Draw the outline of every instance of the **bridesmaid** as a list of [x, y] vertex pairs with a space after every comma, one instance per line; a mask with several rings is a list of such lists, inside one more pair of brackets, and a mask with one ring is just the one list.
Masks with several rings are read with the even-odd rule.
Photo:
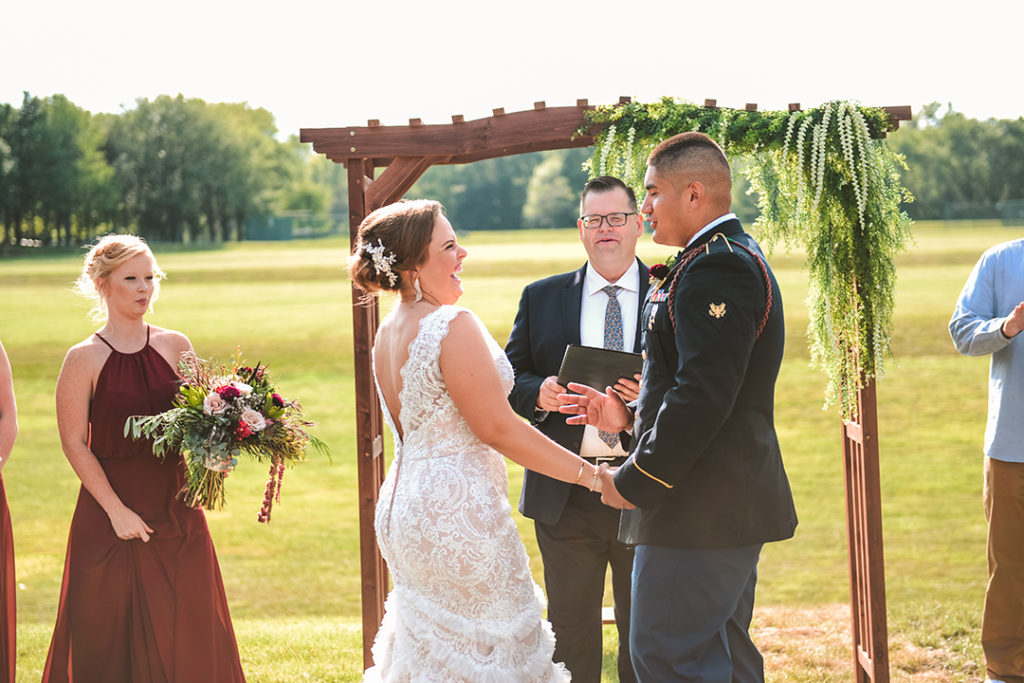
[[203, 511], [189, 508], [175, 497], [185, 481], [181, 459], [154, 457], [150, 442], [123, 437], [125, 421], [130, 415], [155, 414], [171, 407], [179, 381], [175, 370], [180, 356], [193, 352], [189, 341], [182, 333], [149, 325], [143, 319], [157, 297], [162, 274], [147, 243], [132, 235], [109, 235], [101, 238], [88, 254], [76, 289], [95, 301], [94, 318], [106, 321], [100, 330], [68, 351], [56, 387], [57, 422], [64, 452], [82, 485], [70, 529], [58, 614], [43, 677], [45, 682], [89, 683], [99, 681], [146, 683], [213, 681], [224, 683], [244, 681], [220, 572]]
[[[11, 683], [15, 682], [16, 638], [16, 616], [14, 554], [11, 522], [2, 475], [0, 473], [0, 681]], [[10, 363], [2, 343], [0, 343], [0, 472], [9, 459], [18, 430], [17, 413]]]

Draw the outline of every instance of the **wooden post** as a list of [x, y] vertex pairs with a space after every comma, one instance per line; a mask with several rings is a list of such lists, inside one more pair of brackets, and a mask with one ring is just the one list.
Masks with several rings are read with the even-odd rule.
[[858, 414], [855, 421], [846, 421], [842, 424], [850, 574], [852, 627], [854, 649], [854, 682], [859, 683], [889, 683], [883, 547], [881, 515], [876, 387], [874, 379], [863, 381], [863, 386], [858, 392]]
[[[364, 292], [352, 284], [354, 363], [355, 373], [360, 541], [361, 550], [363, 659], [365, 669], [372, 665], [372, 644], [384, 615], [384, 606], [389, 586], [388, 569], [377, 544], [374, 525], [375, 511], [380, 489], [385, 477], [385, 463], [383, 443], [383, 416], [377, 398], [372, 367], [372, 347], [379, 324], [379, 307], [376, 300], [367, 306], [360, 302]], [[370, 159], [351, 159], [348, 169], [350, 220], [350, 246], [356, 245], [358, 227], [365, 217], [374, 210], [401, 198], [431, 164], [431, 157], [398, 157], [374, 180], [374, 165]]]
[[[379, 320], [379, 308], [376, 300], [366, 306], [359, 303], [364, 291], [352, 284], [355, 397], [356, 401], [356, 455], [357, 461], [361, 552], [363, 660], [365, 669], [372, 665], [372, 643], [384, 614], [384, 601], [388, 591], [388, 571], [374, 536], [374, 517], [379, 488], [383, 481], [385, 470], [382, 428], [382, 413], [376, 398], [371, 360], [371, 350]], [[355, 245], [358, 227], [367, 212], [365, 204], [367, 179], [373, 176], [373, 164], [367, 160], [350, 160], [348, 167], [348, 183], [350, 226], [350, 245]]]

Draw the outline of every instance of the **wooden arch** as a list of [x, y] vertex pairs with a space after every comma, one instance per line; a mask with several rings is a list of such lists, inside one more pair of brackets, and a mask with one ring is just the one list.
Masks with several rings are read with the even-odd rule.
[[[592, 146], [593, 135], [574, 135], [586, 123], [585, 112], [594, 108], [583, 98], [573, 106], [548, 108], [544, 102], [536, 102], [532, 110], [509, 113], [494, 108], [491, 117], [466, 122], [461, 115], [452, 116], [450, 124], [424, 125], [420, 119], [410, 119], [408, 125], [382, 126], [376, 119], [361, 127], [300, 129], [300, 142], [312, 143], [314, 151], [348, 168], [350, 243], [354, 246], [359, 224], [371, 211], [400, 199], [432, 164], [458, 164], [530, 152]], [[877, 426], [873, 381], [860, 392], [860, 418], [842, 425], [851, 581], [852, 622], [856, 682], [889, 683], [878, 465]], [[377, 303], [367, 306], [358, 303], [365, 292], [352, 284], [353, 328], [362, 591], [363, 666], [372, 665], [371, 647], [382, 618], [388, 586], [387, 569], [376, 542], [373, 524], [378, 492], [384, 478], [383, 417], [376, 396], [371, 366], [371, 349], [380, 318]], [[910, 107], [886, 107], [895, 126], [911, 117]], [[716, 100], [705, 100], [705, 106], [716, 107]], [[756, 104], [746, 104], [746, 111], [756, 111]], [[790, 111], [800, 110], [799, 104], [790, 104]], [[375, 177], [376, 168], [385, 169]]]

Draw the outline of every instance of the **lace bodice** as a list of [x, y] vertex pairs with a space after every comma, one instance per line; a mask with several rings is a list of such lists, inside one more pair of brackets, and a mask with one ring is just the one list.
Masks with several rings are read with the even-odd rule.
[[401, 369], [402, 387], [399, 397], [401, 406], [399, 420], [405, 435], [404, 441], [400, 437], [381, 395], [381, 403], [384, 408], [385, 418], [394, 435], [396, 444], [401, 453], [396, 453], [396, 458], [442, 457], [471, 443], [481, 445], [462, 418], [446, 388], [440, 367], [440, 347], [448, 332], [450, 323], [460, 312], [472, 316], [484, 335], [501, 378], [505, 395], [511, 391], [514, 381], [514, 371], [501, 348], [485, 329], [481, 321], [469, 309], [453, 306], [442, 306], [421, 320], [419, 332], [410, 345], [408, 360]]
[[442, 306], [422, 319], [402, 372], [400, 421], [405, 439], [400, 438], [382, 396], [380, 403], [395, 440], [395, 458], [379, 493], [375, 523], [379, 543], [396, 585], [388, 599], [385, 617], [373, 649], [376, 667], [367, 672], [367, 681], [504, 681], [519, 683], [569, 680], [563, 668], [552, 664], [553, 635], [541, 616], [543, 598], [530, 573], [526, 554], [510, 515], [504, 458], [474, 435], [449, 394], [440, 367], [440, 351], [452, 320], [461, 313], [472, 316], [487, 340], [507, 396], [513, 384], [513, 369], [499, 346], [472, 312], [460, 307]]

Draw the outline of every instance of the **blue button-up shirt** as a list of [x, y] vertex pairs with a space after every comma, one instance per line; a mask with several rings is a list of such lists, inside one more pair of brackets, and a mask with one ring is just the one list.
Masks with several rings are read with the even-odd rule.
[[990, 458], [1012, 462], [1024, 462], [1024, 332], [1008, 339], [1002, 332], [1002, 325], [1014, 308], [1024, 300], [1024, 238], [999, 244], [986, 251], [975, 266], [961, 293], [949, 325], [950, 334], [958, 351], [967, 355], [992, 355], [990, 365], [988, 415], [985, 433], [984, 451]]

